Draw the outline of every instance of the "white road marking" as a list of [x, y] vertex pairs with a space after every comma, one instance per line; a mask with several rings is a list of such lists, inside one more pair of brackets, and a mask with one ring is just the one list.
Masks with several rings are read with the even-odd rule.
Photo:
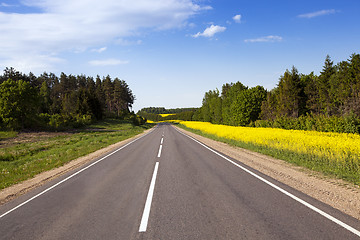
[[139, 232], [146, 232], [147, 227], [148, 223], [149, 216], [151, 208], [151, 204], [152, 202], [156, 179], [158, 170], [159, 162], [156, 162], [152, 178], [148, 193], [145, 205], [144, 210], [141, 221], [139, 229]]
[[161, 140], [161, 144], [163, 144], [163, 137]]
[[36, 195], [31, 198], [20, 204], [8, 211], [1, 215], [0, 214], [0, 218], [1, 218], [12, 212], [17, 209], [21, 207], [35, 199], [49, 191], [54, 188], [65, 182], [75, 176], [91, 167], [100, 162], [119, 151], [131, 144], [144, 137], [153, 131], [152, 129], [151, 131], [144, 135], [128, 143], [114, 151], [100, 159], [85, 167], [76, 172], [68, 177], [57, 183], [48, 188]]
[[341, 221], [321, 210], [301, 199], [281, 188], [258, 175], [244, 167], [236, 163], [225, 156], [215, 151], [199, 141], [178, 130], [175, 128], [178, 132], [191, 139], [212, 152], [226, 160], [246, 172], [265, 183], [293, 199], [307, 207], [339, 225], [344, 228], [351, 232], [360, 237], [360, 231], [352, 227]]
[[157, 157], [160, 158], [162, 149], [162, 145], [160, 145]]

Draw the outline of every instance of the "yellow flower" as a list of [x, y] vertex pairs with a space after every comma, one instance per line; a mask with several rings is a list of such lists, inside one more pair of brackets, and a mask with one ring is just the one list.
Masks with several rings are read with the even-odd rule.
[[288, 130], [273, 128], [261, 128], [239, 127], [212, 124], [207, 122], [184, 121], [180, 121], [180, 123], [189, 128], [196, 129], [209, 134], [228, 139], [265, 146], [281, 150], [287, 150], [298, 153], [303, 153], [313, 155], [320, 157], [324, 157], [336, 163], [348, 164], [346, 162], [352, 162], [352, 164], [359, 166], [360, 148], [360, 135], [344, 133], [329, 133], [312, 131]]

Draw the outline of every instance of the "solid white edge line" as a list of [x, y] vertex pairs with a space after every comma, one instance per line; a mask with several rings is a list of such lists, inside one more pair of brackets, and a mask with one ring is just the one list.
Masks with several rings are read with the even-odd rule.
[[17, 209], [23, 206], [33, 200], [44, 194], [54, 188], [65, 182], [75, 176], [89, 168], [102, 161], [108, 157], [123, 149], [124, 148], [140, 139], [151, 133], [154, 130], [151, 130], [151, 131], [144, 135], [138, 138], [137, 138], [126, 144], [114, 151], [98, 160], [87, 166], [81, 169], [68, 177], [57, 183], [48, 188], [36, 195], [22, 203], [13, 208], [1, 215], [0, 214], [0, 218], [1, 218], [7, 215]]
[[159, 163], [160, 162], [156, 162], [152, 178], [148, 193], [144, 209], [140, 225], [139, 230], [139, 232], [146, 232], [148, 223], [149, 215], [150, 213], [153, 196], [154, 191], [155, 187], [155, 183], [156, 181]]
[[162, 149], [162, 145], [160, 145], [157, 157], [160, 158]]
[[307, 207], [339, 225], [344, 228], [351, 232], [360, 237], [360, 231], [352, 227], [341, 221], [321, 210], [312, 205], [305, 201], [299, 198], [267, 180], [251, 171], [244, 167], [236, 163], [225, 156], [215, 151], [199, 141], [184, 133], [175, 128], [178, 132], [191, 139], [199, 144], [205, 148], [216, 154], [246, 172], [265, 183], [293, 199]]

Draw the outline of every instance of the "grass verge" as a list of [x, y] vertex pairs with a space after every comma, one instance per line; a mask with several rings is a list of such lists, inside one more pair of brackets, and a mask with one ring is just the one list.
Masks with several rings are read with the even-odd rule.
[[109, 119], [94, 124], [75, 132], [62, 133], [57, 136], [51, 133], [49, 137], [37, 137], [36, 135], [24, 142], [14, 142], [7, 145], [7, 140], [16, 136], [16, 133], [5, 133], [1, 132], [0, 145], [0, 189], [8, 187], [12, 185], [31, 178], [40, 173], [63, 165], [79, 157], [84, 156], [95, 151], [131, 137], [141, 133], [145, 130], [151, 128], [154, 124], [147, 124], [140, 126], [135, 126], [130, 123], [118, 120]]
[[13, 138], [17, 136], [17, 132], [13, 131], [0, 131], [0, 141], [3, 140], [10, 138]]
[[339, 178], [354, 184], [360, 185], [360, 178], [359, 174], [358, 169], [344, 169], [341, 164], [338, 164], [335, 162], [330, 161], [326, 158], [311, 154], [299, 153], [288, 150], [272, 148], [268, 146], [258, 145], [254, 143], [244, 142], [240, 141], [217, 136], [212, 134], [206, 133], [196, 129], [189, 128], [181, 124], [176, 125], [181, 128], [199, 135], [234, 146], [246, 149], [266, 155], [291, 163], [310, 169], [314, 171], [320, 172], [327, 176]]

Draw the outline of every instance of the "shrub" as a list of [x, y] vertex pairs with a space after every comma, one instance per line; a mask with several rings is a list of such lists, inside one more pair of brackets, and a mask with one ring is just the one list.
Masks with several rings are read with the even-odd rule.
[[254, 122], [251, 126], [267, 128], [278, 128], [290, 130], [298, 130], [317, 131], [326, 132], [349, 133], [360, 133], [360, 119], [353, 114], [343, 117], [333, 116], [329, 117], [324, 115], [309, 115], [301, 116], [298, 118], [283, 117], [279, 117], [274, 120], [258, 120]]

